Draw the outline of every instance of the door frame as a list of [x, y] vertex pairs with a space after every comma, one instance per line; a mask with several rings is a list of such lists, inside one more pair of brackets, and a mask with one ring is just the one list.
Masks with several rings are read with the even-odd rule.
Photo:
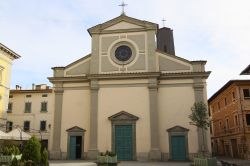
[[186, 160], [189, 160], [189, 156], [188, 141], [188, 131], [190, 130], [180, 126], [174, 126], [174, 127], [167, 129], [168, 134], [169, 138], [169, 160], [173, 160], [172, 155], [172, 136], [184, 136], [185, 140], [185, 144], [186, 156]]
[[81, 128], [77, 126], [75, 126], [71, 128], [66, 130], [68, 134], [67, 143], [67, 159], [70, 159], [70, 137], [73, 136], [81, 136], [82, 138], [82, 145], [81, 154], [81, 158], [79, 159], [84, 159], [84, 138], [85, 132], [86, 130]]
[[111, 140], [112, 144], [111, 146], [112, 152], [115, 152], [115, 129], [116, 125], [132, 125], [132, 149], [132, 160], [136, 160], [136, 122], [139, 118], [138, 117], [128, 113], [124, 111], [122, 111], [108, 118], [111, 122], [111, 126], [112, 130], [111, 135], [112, 133]]

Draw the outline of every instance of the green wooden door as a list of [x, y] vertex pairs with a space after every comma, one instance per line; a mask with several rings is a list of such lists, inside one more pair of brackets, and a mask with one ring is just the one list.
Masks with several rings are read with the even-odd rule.
[[133, 158], [133, 148], [132, 129], [132, 125], [116, 125], [115, 128], [115, 151], [117, 155], [119, 161], [120, 160], [132, 160]]
[[76, 136], [70, 136], [70, 159], [72, 160], [76, 159]]
[[173, 136], [172, 135], [171, 140], [172, 146], [171, 144], [172, 150], [171, 148], [172, 154], [172, 159], [175, 160], [186, 160], [186, 144], [185, 137], [183, 136]]

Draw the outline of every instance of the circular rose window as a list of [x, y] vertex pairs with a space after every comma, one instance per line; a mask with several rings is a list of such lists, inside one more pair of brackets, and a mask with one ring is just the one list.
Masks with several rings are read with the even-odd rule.
[[132, 52], [131, 48], [125, 45], [120, 45], [122, 46], [117, 47], [115, 51], [115, 56], [117, 60], [118, 58], [118, 60], [123, 62], [127, 61], [131, 58], [132, 54]]

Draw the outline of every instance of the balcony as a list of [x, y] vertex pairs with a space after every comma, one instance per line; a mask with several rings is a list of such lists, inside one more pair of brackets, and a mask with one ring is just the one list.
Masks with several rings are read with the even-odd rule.
[[[221, 130], [217, 130], [216, 132], [216, 129], [212, 135], [214, 137], [224, 136], [234, 134], [238, 134], [244, 131], [243, 130], [241, 127], [237, 126], [235, 127], [234, 127], [227, 129], [225, 128]], [[249, 126], [249, 130], [250, 132], [250, 128]]]

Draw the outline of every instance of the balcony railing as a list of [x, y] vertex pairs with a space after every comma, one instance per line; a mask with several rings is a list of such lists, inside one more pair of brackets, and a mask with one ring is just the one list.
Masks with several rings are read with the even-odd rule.
[[[225, 128], [221, 130], [217, 131], [215, 130], [213, 134], [211, 135], [214, 136], [216, 137], [217, 136], [222, 136], [226, 135], [237, 134], [243, 131], [243, 129], [241, 127], [237, 126], [236, 127], [228, 128], [230, 129]], [[249, 126], [249, 130], [250, 132], [250, 128]]]

